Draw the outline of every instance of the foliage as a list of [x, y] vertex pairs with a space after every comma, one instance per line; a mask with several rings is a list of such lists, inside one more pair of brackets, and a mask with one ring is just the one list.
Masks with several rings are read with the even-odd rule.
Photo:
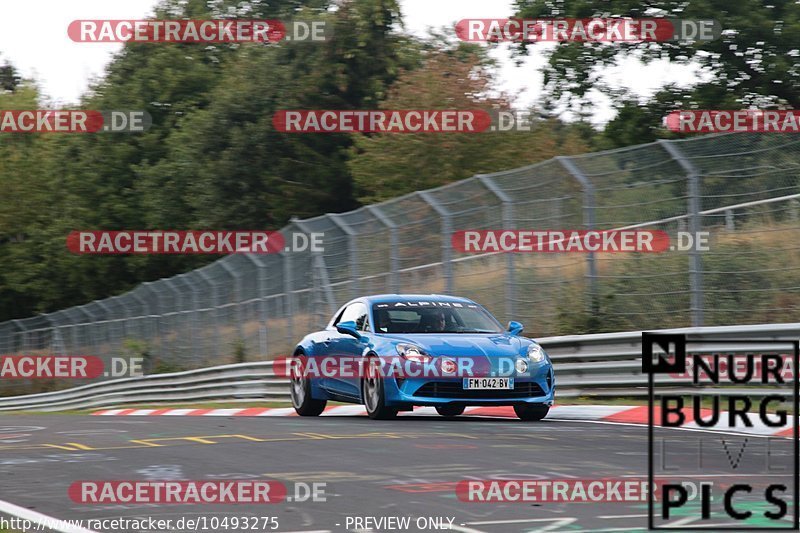
[[[140, 282], [173, 275], [217, 258], [193, 256], [77, 256], [66, 252], [65, 236], [75, 229], [278, 229], [293, 215], [309, 216], [356, 207], [346, 162], [351, 136], [293, 135], [275, 133], [270, 120], [275, 110], [285, 108], [355, 108], [377, 104], [403, 64], [410, 69], [414, 50], [396, 30], [401, 20], [395, 0], [354, 0], [336, 3], [317, 0], [245, 1], [166, 0], [156, 9], [159, 17], [200, 19], [227, 16], [274, 18], [328, 18], [335, 28], [330, 42], [199, 46], [188, 44], [127, 44], [110, 64], [104, 77], [95, 83], [80, 104], [87, 109], [144, 109], [153, 119], [151, 130], [141, 134], [32, 135], [0, 134], [0, 262], [0, 321], [50, 311], [128, 291]], [[10, 64], [0, 68], [0, 109], [33, 109], [48, 106], [31, 80], [22, 80]]]
[[[521, 166], [561, 155], [579, 153], [589, 149], [577, 132], [555, 119], [541, 119], [532, 111], [530, 131], [489, 131], [473, 133], [375, 134], [358, 136], [349, 161], [359, 200], [364, 203], [386, 200], [406, 193], [442, 185], [480, 173], [488, 173]], [[493, 114], [512, 111], [511, 100], [504, 94], [494, 94], [494, 66], [480, 47], [462, 44], [448, 47], [447, 42], [431, 41], [420, 68], [402, 72], [381, 105], [382, 109], [479, 109]]]
[[[517, 50], [520, 54], [532, 49], [548, 54], [548, 63], [544, 69], [545, 91], [544, 100], [551, 108], [561, 103], [581, 114], [591, 107], [586, 94], [594, 88], [614, 98], [620, 111], [612, 132], [607, 130], [606, 141], [621, 147], [632, 137], [646, 142], [664, 134], [659, 129], [665, 111], [681, 108], [726, 109], [754, 106], [761, 107], [800, 108], [800, 67], [798, 45], [800, 41], [800, 4], [790, 0], [763, 2], [759, 0], [691, 0], [685, 3], [662, 0], [645, 3], [628, 0], [567, 0], [552, 2], [533, 0], [516, 0], [517, 16], [525, 18], [569, 17], [664, 17], [682, 19], [714, 19], [721, 22], [722, 38], [704, 42], [594, 43], [563, 43], [549, 51], [539, 50], [536, 44], [525, 43]], [[603, 75], [608, 68], [631, 56], [647, 63], [659, 60], [697, 66], [702, 74], [685, 91], [668, 86], [646, 102], [637, 102], [604, 83]]]

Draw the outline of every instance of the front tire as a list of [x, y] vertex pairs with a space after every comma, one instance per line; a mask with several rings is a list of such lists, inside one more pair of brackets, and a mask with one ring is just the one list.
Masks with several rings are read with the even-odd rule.
[[465, 410], [465, 405], [450, 404], [446, 404], [448, 405], [435, 406], [436, 411], [442, 416], [447, 417], [455, 417], [461, 415]]
[[395, 418], [397, 416], [399, 409], [385, 406], [385, 400], [384, 381], [378, 369], [379, 362], [376, 357], [367, 358], [366, 375], [362, 382], [362, 400], [365, 406], [369, 418], [376, 420], [383, 420]]
[[525, 404], [523, 405], [515, 405], [514, 410], [516, 414], [521, 420], [528, 421], [539, 421], [545, 418], [549, 411], [549, 405], [533, 404], [531, 405]]
[[290, 386], [292, 405], [299, 416], [318, 416], [323, 412], [327, 404], [327, 400], [317, 400], [312, 398], [310, 378], [303, 375], [302, 369], [306, 367], [307, 356], [300, 354], [295, 356], [291, 369], [291, 382]]

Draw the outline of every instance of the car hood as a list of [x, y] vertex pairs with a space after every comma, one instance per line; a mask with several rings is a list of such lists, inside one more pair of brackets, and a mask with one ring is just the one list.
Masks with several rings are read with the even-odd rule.
[[530, 340], [506, 334], [383, 334], [383, 338], [390, 341], [403, 342], [418, 345], [430, 354], [436, 356], [459, 356], [463, 357], [480, 356], [513, 356], [521, 353], [521, 348], [531, 343]]

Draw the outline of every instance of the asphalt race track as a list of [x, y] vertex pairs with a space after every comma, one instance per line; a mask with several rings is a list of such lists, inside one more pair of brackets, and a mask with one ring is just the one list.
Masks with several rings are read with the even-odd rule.
[[[280, 532], [368, 531], [352, 520], [356, 517], [443, 517], [453, 519], [453, 530], [467, 532], [568, 531], [645, 531], [647, 508], [645, 503], [465, 503], [456, 498], [455, 484], [464, 479], [609, 478], [629, 477], [647, 479], [647, 427], [616, 424], [551, 420], [535, 423], [506, 419], [405, 416], [393, 421], [372, 421], [365, 417], [275, 418], [223, 417], [133, 417], [58, 415], [5, 416], [0, 431], [0, 474], [2, 478], [2, 500], [61, 519], [139, 517], [172, 518], [206, 516], [277, 516]], [[325, 483], [326, 502], [286, 502], [270, 505], [108, 505], [98, 506], [75, 504], [67, 495], [67, 487], [76, 480], [141, 480], [272, 479], [286, 483], [292, 496], [293, 483]], [[671, 430], [670, 454], [691, 460], [696, 432]]]

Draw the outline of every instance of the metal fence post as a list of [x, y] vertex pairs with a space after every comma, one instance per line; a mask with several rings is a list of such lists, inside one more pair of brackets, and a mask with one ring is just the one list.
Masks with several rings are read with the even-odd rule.
[[[596, 217], [595, 213], [596, 207], [595, 189], [593, 184], [590, 180], [576, 164], [569, 157], [563, 156], [555, 157], [567, 171], [570, 174], [579, 182], [582, 188], [584, 197], [583, 202], [583, 215], [584, 225], [588, 231], [596, 229]], [[588, 271], [587, 275], [589, 283], [589, 310], [595, 317], [599, 312], [598, 285], [596, 257], [594, 251], [589, 251], [587, 255], [587, 261]]]
[[[513, 199], [494, 182], [490, 176], [480, 174], [475, 177], [502, 202], [502, 209], [503, 229], [508, 230], [513, 229], [514, 223], [514, 208]], [[505, 297], [507, 320], [513, 320], [515, 316], [516, 285], [515, 266], [515, 258], [514, 253], [510, 252], [505, 254], [506, 266], [506, 278], [505, 282], [506, 298]]]
[[370, 205], [365, 207], [376, 219], [389, 229], [390, 247], [390, 276], [389, 283], [391, 293], [399, 293], [399, 262], [397, 225], [393, 222], [375, 205]]
[[211, 311], [214, 333], [214, 352], [211, 357], [219, 357], [220, 353], [221, 338], [219, 326], [219, 321], [216, 316], [218, 307], [218, 295], [216, 285], [207, 273], [206, 274], [202, 269], [195, 272], [207, 283], [211, 292], [212, 303], [210, 307]]
[[[312, 256], [312, 286], [320, 291], [327, 311], [323, 310], [320, 319], [321, 321], [320, 326], [326, 324], [328, 319], [336, 310], [336, 303], [334, 299], [332, 288], [328, 275], [328, 270], [323, 255], [315, 252]], [[316, 285], [318, 282], [319, 286]]]
[[99, 344], [94, 333], [97, 319], [96, 315], [87, 309], [88, 304], [84, 304], [76, 308], [79, 310], [86, 316], [88, 320], [82, 324], [85, 328], [85, 337], [87, 337], [92, 350], [92, 355], [99, 355], [98, 348]]
[[120, 345], [127, 335], [127, 329], [128, 325], [122, 310], [125, 310], [124, 297], [121, 295], [108, 298], [108, 301], [113, 302], [118, 306], [114, 322], [119, 324], [115, 326], [116, 333], [120, 341], [119, 340]]
[[[672, 142], [661, 139], [658, 142], [681, 167], [686, 172], [687, 184], [688, 208], [688, 220], [689, 232], [696, 238], [702, 226], [700, 211], [700, 174], [698, 170], [678, 148]], [[691, 299], [691, 319], [693, 327], [701, 327], [704, 323], [704, 305], [703, 282], [702, 259], [699, 251], [695, 245], [689, 252], [689, 268]]]
[[105, 325], [104, 330], [105, 345], [108, 347], [113, 343], [112, 337], [111, 326], [112, 322], [111, 317], [113, 313], [107, 304], [102, 300], [95, 300], [95, 304], [102, 309], [105, 314], [105, 320], [103, 321]]
[[357, 248], [357, 240], [358, 236], [356, 231], [351, 227], [342, 221], [338, 214], [329, 214], [328, 217], [333, 223], [347, 235], [350, 268], [351, 284], [351, 294], [352, 298], [356, 298], [360, 296], [359, 291], [359, 266]]
[[191, 295], [191, 303], [192, 309], [189, 311], [189, 305], [185, 303], [183, 297], [180, 300], [186, 314], [186, 321], [187, 329], [190, 339], [190, 350], [189, 357], [193, 359], [197, 356], [198, 352], [196, 344], [196, 337], [198, 326], [198, 319], [197, 315], [199, 307], [197, 304], [196, 294], [189, 279], [190, 272], [177, 276]]
[[258, 272], [259, 312], [259, 344], [261, 355], [268, 356], [268, 329], [267, 322], [268, 318], [266, 294], [267, 290], [267, 282], [266, 278], [267, 270], [267, 266], [261, 257], [256, 254], [244, 254], [244, 257], [251, 261], [256, 267]]
[[[161, 336], [161, 332], [163, 324], [161, 324], [161, 304], [157, 292], [152, 289], [152, 282], [146, 282], [142, 284], [143, 289], [150, 293], [151, 297], [146, 302], [148, 315], [155, 327], [151, 330], [153, 333], [153, 346], [157, 354], [157, 358], [163, 358], [163, 352], [164, 348], [163, 344], [163, 340]], [[154, 298], [156, 306], [156, 312], [153, 311], [152, 302], [152, 298]]]
[[[208, 284], [207, 279], [202, 276], [197, 269], [191, 273], [199, 278], [200, 283], [196, 283], [197, 279], [187, 283], [192, 293], [192, 304], [193, 310], [192, 314], [193, 334], [198, 337], [192, 356], [195, 359], [200, 359], [201, 356], [206, 354], [206, 348], [207, 344], [205, 341], [207, 337], [205, 333], [206, 330], [201, 323], [203, 318], [200, 313], [203, 312], [204, 307], [200, 305], [199, 293], [202, 288], [202, 284]], [[203, 341], [200, 340], [201, 334]]]
[[428, 191], [421, 191], [417, 193], [427, 204], [431, 206], [434, 210], [441, 218], [442, 259], [443, 271], [443, 275], [445, 283], [445, 292], [452, 295], [454, 288], [452, 257], [452, 245], [451, 241], [452, 231], [452, 223], [450, 213], [440, 204], [435, 199]]
[[236, 271], [224, 260], [219, 261], [219, 265], [232, 277], [234, 288], [233, 302], [236, 307], [236, 331], [239, 338], [239, 341], [244, 342], [244, 335], [242, 323], [241, 308], [242, 295], [241, 290], [240, 281], [242, 274]]
[[283, 259], [284, 292], [286, 300], [285, 305], [285, 309], [287, 320], [287, 342], [288, 346], [293, 346], [294, 342], [294, 324], [293, 320], [294, 310], [294, 299], [291, 262], [290, 256], [290, 252], [282, 252], [279, 254]]
[[[315, 319], [320, 318], [321, 323], [326, 323], [328, 318], [335, 310], [336, 302], [334, 302], [333, 291], [328, 274], [327, 264], [324, 258], [324, 252], [311, 250], [311, 289], [319, 288], [324, 301], [329, 309], [327, 317], [320, 307], [318, 315], [315, 311]], [[349, 264], [351, 276], [351, 297], [357, 297], [357, 284], [358, 266], [354, 260], [355, 256], [353, 238], [347, 230], [342, 228], [348, 239]], [[294, 217], [290, 221], [308, 235], [314, 233], [313, 229], [307, 225], [305, 221]], [[342, 227], [334, 217], [329, 215], [328, 218], [338, 227]], [[292, 300], [292, 316], [294, 313], [294, 300]], [[314, 284], [319, 280], [319, 287]], [[293, 344], [293, 337], [289, 342]]]
[[[149, 319], [146, 315], [148, 308], [147, 302], [139, 295], [137, 293], [136, 289], [128, 294], [140, 304], [142, 315], [137, 318], [143, 319], [141, 328], [142, 336], [142, 340], [145, 345], [145, 349], [149, 354], [151, 347], [148, 336], [149, 329], [148, 324]], [[129, 319], [133, 318], [129, 314]]]
[[[50, 335], [49, 342], [49, 351], [56, 355], [63, 355], [63, 349], [59, 351], [59, 343], [61, 340], [60, 330], [52, 316], [54, 313], [44, 313], [39, 316], [48, 323], [48, 327], [42, 329], [49, 330]], [[44, 341], [40, 342], [44, 347]], [[42, 338], [46, 335], [42, 334]], [[63, 342], [61, 342], [61, 343], [63, 347]]]
[[64, 345], [64, 354], [66, 355], [79, 353], [77, 347], [75, 327], [75, 321], [72, 315], [72, 308], [66, 309], [55, 314], [64, 317], [61, 321], [60, 329], [64, 329], [66, 331], [62, 334], [62, 338]]
[[[174, 323], [176, 324], [180, 322], [180, 316], [183, 312], [183, 295], [174, 284], [174, 278], [163, 279], [163, 284], [172, 292], [175, 315]], [[190, 331], [188, 335], [178, 333], [176, 337], [175, 347], [176, 359], [182, 359], [181, 355], [183, 344], [179, 339], [189, 338], [190, 346], [190, 352], [193, 351], [191, 347], [194, 341], [190, 328], [186, 329]]]
[[24, 333], [27, 328], [25, 326], [21, 319], [11, 319], [11, 323], [17, 331], [13, 333], [12, 341], [9, 343], [10, 347], [8, 350], [8, 353], [15, 353], [19, 352], [24, 351]]

